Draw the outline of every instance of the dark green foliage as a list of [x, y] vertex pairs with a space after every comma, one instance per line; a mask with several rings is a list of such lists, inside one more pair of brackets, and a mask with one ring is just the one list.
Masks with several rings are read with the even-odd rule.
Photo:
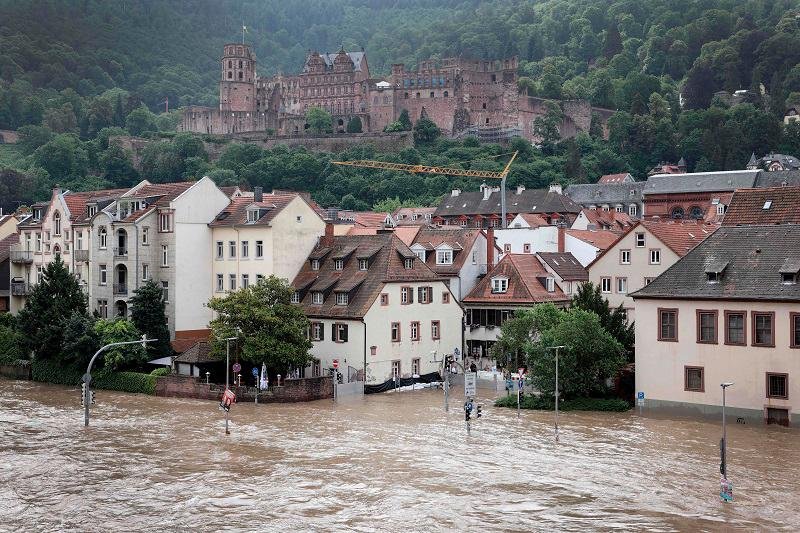
[[[581, 397], [572, 399], [564, 400], [559, 401], [559, 410], [568, 411], [593, 411], [616, 412], [624, 412], [631, 409], [630, 405], [626, 400], [615, 398], [593, 398]], [[519, 404], [522, 409], [541, 410], [553, 411], [555, 407], [555, 400], [551, 397], [526, 395]], [[496, 400], [494, 404], [497, 407], [517, 408], [517, 400], [516, 395], [512, 395], [504, 396]]]
[[348, 121], [346, 129], [347, 133], [362, 133], [362, 124], [361, 120], [358, 116], [354, 116]]
[[423, 117], [418, 120], [413, 129], [415, 144], [429, 144], [435, 141], [441, 134], [441, 132], [437, 125], [430, 119]]
[[310, 130], [315, 133], [328, 133], [332, 132], [332, 116], [327, 110], [320, 107], [310, 107], [306, 113], [306, 122], [308, 125]]
[[151, 279], [135, 290], [133, 295], [129, 300], [131, 320], [141, 334], [146, 334], [149, 339], [157, 339], [159, 341], [147, 344], [148, 355], [152, 359], [169, 356], [173, 353], [170, 343], [170, 335], [167, 323], [162, 287]]
[[85, 315], [87, 311], [86, 297], [79, 285], [77, 279], [67, 269], [59, 254], [56, 254], [56, 258], [45, 267], [42, 279], [33, 289], [27, 298], [25, 307], [18, 313], [18, 330], [24, 334], [24, 345], [26, 349], [32, 351], [36, 358], [55, 359], [59, 357], [63, 346], [65, 323], [75, 313]]
[[572, 306], [587, 311], [595, 313], [599, 318], [601, 324], [625, 349], [630, 359], [632, 360], [635, 340], [635, 324], [627, 322], [624, 309], [621, 304], [618, 308], [610, 309], [608, 300], [603, 297], [599, 286], [590, 282], [580, 285], [572, 301]]
[[[70, 366], [76, 368], [84, 368], [94, 354], [100, 347], [100, 337], [95, 330], [95, 324], [96, 320], [92, 317], [80, 312], [73, 312], [66, 321], [64, 325], [63, 342], [61, 352], [58, 359], [63, 366]], [[102, 366], [102, 360], [97, 363], [98, 368]]]
[[[91, 387], [98, 389], [153, 395], [155, 391], [156, 383], [159, 376], [155, 375], [132, 372], [115, 372], [104, 369], [99, 370], [93, 370]], [[34, 381], [71, 386], [80, 386], [85, 368], [81, 369], [61, 366], [49, 361], [35, 360], [31, 363], [32, 371], [32, 377]]]

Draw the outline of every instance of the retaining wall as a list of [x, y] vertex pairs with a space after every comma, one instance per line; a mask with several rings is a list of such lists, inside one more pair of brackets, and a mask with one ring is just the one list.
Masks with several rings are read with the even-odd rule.
[[[333, 398], [333, 387], [332, 376], [285, 380], [281, 386], [270, 386], [268, 390], [258, 392], [258, 399], [259, 403], [283, 403], [302, 402]], [[173, 397], [203, 399], [208, 400], [219, 400], [224, 390], [224, 386], [204, 383], [198, 378], [186, 376], [165, 376], [157, 380], [155, 395], [165, 397]], [[251, 402], [255, 400], [256, 389], [252, 387], [244, 387], [232, 386], [231, 388], [236, 395], [238, 402]]]

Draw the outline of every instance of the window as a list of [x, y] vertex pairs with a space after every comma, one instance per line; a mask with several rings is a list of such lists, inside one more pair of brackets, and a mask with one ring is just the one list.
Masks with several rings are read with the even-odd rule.
[[380, 296], [380, 305], [383, 306], [388, 306], [389, 302], [389, 295], [386, 293], [382, 293]]
[[321, 366], [320, 361], [317, 360], [312, 363], [312, 377], [319, 377], [321, 373]]
[[431, 322], [431, 338], [434, 340], [439, 340], [440, 338], [440, 321], [436, 320]]
[[337, 293], [336, 294], [336, 305], [347, 305], [348, 303], [348, 293], [343, 292], [339, 292]]
[[782, 373], [766, 373], [766, 394], [767, 398], [788, 399], [788, 374]]
[[108, 317], [108, 304], [107, 300], [103, 299], [98, 299], [97, 304], [98, 311], [100, 318], [107, 319]]
[[216, 259], [220, 260], [224, 258], [224, 245], [222, 241], [216, 241]]
[[506, 293], [508, 289], [508, 278], [504, 278], [493, 278], [491, 281], [492, 293]]
[[725, 311], [725, 343], [732, 345], [746, 345], [745, 330], [746, 315], [744, 311]]
[[790, 315], [790, 347], [795, 348], [800, 348], [800, 313], [792, 312]]
[[224, 278], [223, 274], [217, 274], [216, 277], [216, 291], [219, 292], [223, 292], [224, 290]]
[[453, 250], [437, 250], [436, 255], [436, 265], [448, 265], [452, 264], [453, 260]]
[[627, 292], [627, 278], [625, 277], [618, 277], [617, 279], [616, 277], [617, 285], [617, 293], [622, 294], [626, 294]]
[[392, 376], [395, 378], [400, 378], [401, 366], [401, 362], [398, 360], [394, 360], [396, 361], [392, 361]]
[[442, 303], [445, 304], [449, 304], [450, 300], [450, 293], [446, 291], [442, 293]]
[[531, 245], [529, 243], [525, 243], [523, 246], [523, 249], [524, 253], [530, 253], [531, 249]]
[[334, 270], [340, 271], [343, 270], [343, 260], [341, 259], [335, 259], [334, 262]]
[[61, 235], [61, 217], [60, 212], [56, 211], [53, 216], [53, 221], [54, 235], [59, 236]]
[[143, 262], [142, 267], [142, 281], [146, 281], [150, 278], [149, 273], [149, 265]]
[[699, 392], [704, 392], [704, 367], [685, 366], [685, 378], [684, 382], [686, 391]]
[[369, 263], [368, 259], [360, 259], [359, 258], [358, 263], [359, 270], [364, 271], [368, 270], [368, 267]]
[[659, 323], [659, 330], [658, 341], [678, 341], [677, 323], [678, 309], [662, 309], [658, 309]]
[[90, 218], [94, 216], [97, 212], [97, 205], [89, 205], [91, 206], [87, 206], [87, 218]]
[[259, 216], [259, 210], [257, 209], [249, 209], [251, 210], [247, 210], [247, 222], [249, 223], [253, 223], [257, 222], [260, 217]]
[[168, 281], [162, 281], [161, 284], [163, 300], [166, 303], [170, 302], [169, 301], [169, 285]]
[[781, 274], [781, 278], [782, 284], [787, 285], [792, 285], [796, 284], [797, 278], [797, 274], [795, 273], [790, 273], [784, 272], [782, 273]]
[[339, 343], [344, 343], [348, 341], [348, 325], [340, 323], [333, 323], [332, 326], [332, 341]]
[[425, 262], [426, 258], [426, 251], [424, 250], [419, 250], [415, 252], [416, 256], [422, 261]]
[[420, 358], [414, 358], [411, 363], [412, 367], [412, 375], [417, 377], [420, 373]]
[[752, 311], [752, 317], [753, 329], [752, 346], [774, 347], [774, 312], [764, 312]]
[[414, 300], [414, 295], [413, 288], [409, 287], [401, 287], [401, 304], [403, 305], [412, 304]]
[[235, 258], [236, 256], [236, 249], [237, 249], [236, 245], [236, 241], [229, 241], [229, 258]]
[[649, 252], [649, 263], [653, 265], [657, 265], [660, 264], [660, 249], [650, 249]]
[[633, 217], [637, 216], [637, 207], [635, 204], [631, 204], [630, 206], [629, 204], [628, 212], [629, 216]]
[[255, 257], [258, 259], [263, 258], [263, 241], [261, 240], [257, 240], [255, 246]]
[[312, 259], [311, 262], [311, 269], [315, 271], [319, 270], [320, 266], [319, 260], [317, 259]]
[[716, 344], [718, 340], [717, 335], [718, 312], [714, 310], [697, 310], [697, 343], [705, 343]]
[[[290, 302], [296, 304], [300, 303], [300, 295], [299, 291], [294, 291], [291, 297]], [[259, 281], [263, 278], [259, 275], [256, 280]]]
[[418, 287], [418, 302], [421, 304], [427, 304], [431, 302], [432, 298], [432, 287]]
[[412, 321], [410, 325], [410, 331], [411, 337], [409, 338], [413, 341], [419, 341], [419, 327], [420, 323], [416, 321]]
[[645, 247], [645, 233], [641, 232], [642, 233], [636, 233], [635, 236], [635, 245], [637, 248], [641, 248]]
[[237, 280], [236, 275], [234, 274], [229, 274], [229, 290], [232, 291], [236, 290]]
[[[83, 231], [76, 230], [75, 236], [76, 238], [76, 250], [84, 250], [83, 245]], [[30, 234], [26, 234], [26, 241], [29, 241], [30, 237]], [[29, 250], [29, 242], [26, 242], [26, 249]]]
[[144, 246], [148, 246], [149, 244], [149, 227], [143, 227], [142, 230], [141, 240], [141, 244]]
[[324, 297], [322, 292], [314, 291], [316, 292], [312, 292], [312, 303], [315, 304], [322, 304], [324, 301]]
[[159, 213], [159, 232], [172, 232], [172, 220], [173, 214], [170, 212]]
[[169, 250], [168, 245], [162, 245], [162, 258], [161, 266], [164, 267], [168, 267], [169, 265]]
[[610, 293], [611, 291], [611, 277], [601, 277], [601, 284], [600, 282], [601, 287], [601, 291], [604, 293]]
[[249, 284], [249, 274], [242, 274], [241, 281], [241, 285], [242, 289], [244, 289], [248, 288]]
[[[107, 231], [105, 227], [101, 226], [98, 231], [99, 245], [100, 249], [107, 249]], [[41, 235], [37, 232], [37, 251], [40, 251], [41, 245]]]
[[725, 205], [720, 203], [720, 204], [717, 205], [716, 209], [717, 215], [724, 215], [725, 213]]
[[105, 264], [101, 264], [100, 266], [99, 264], [99, 281], [100, 285], [106, 285], [107, 283], [107, 267]]
[[504, 246], [504, 253], [510, 253], [511, 251], [511, 244], [509, 243], [505, 243]]
[[244, 258], [248, 258], [249, 254], [249, 241], [242, 241], [241, 244], [241, 257]]
[[400, 324], [399, 322], [394, 322], [392, 323], [391, 324], [391, 342], [400, 342], [401, 339]]
[[320, 341], [324, 340], [324, 324], [320, 322], [311, 322], [311, 340], [316, 341]]
[[414, 262], [413, 258], [406, 258], [404, 261], [404, 268], [407, 269], [413, 269], [413, 262]]
[[629, 250], [620, 250], [620, 263], [626, 265], [632, 264], [631, 263], [631, 251]]

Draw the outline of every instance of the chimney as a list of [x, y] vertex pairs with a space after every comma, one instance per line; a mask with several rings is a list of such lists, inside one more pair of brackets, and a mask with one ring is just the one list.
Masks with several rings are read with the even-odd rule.
[[263, 200], [263, 187], [257, 186], [258, 187], [254, 187], [254, 202], [262, 202]]
[[564, 225], [559, 225], [557, 230], [558, 232], [558, 252], [562, 253], [565, 252], [565, 229]]
[[320, 240], [320, 246], [332, 246], [334, 242], [334, 224], [331, 222], [326, 222], [324, 236]]
[[562, 188], [561, 184], [556, 183], [552, 183], [549, 187], [549, 192], [558, 194], [562, 194]]
[[461, 191], [460, 189], [453, 189], [451, 192], [451, 196], [454, 197], [456, 197], [460, 195]]
[[487, 273], [494, 265], [495, 240], [494, 233], [494, 227], [489, 227], [486, 232], [487, 248], [486, 252], [487, 262]]
[[492, 192], [492, 188], [485, 183], [483, 183], [480, 187], [480, 189], [482, 193], [483, 200], [488, 200]]
[[525, 190], [525, 186], [523, 185], [518, 185], [517, 188], [516, 193], [517, 195], [521, 195]]

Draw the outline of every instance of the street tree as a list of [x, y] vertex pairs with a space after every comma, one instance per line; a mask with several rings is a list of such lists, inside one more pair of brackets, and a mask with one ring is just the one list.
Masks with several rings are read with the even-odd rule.
[[504, 322], [501, 327], [501, 331], [496, 343], [492, 346], [492, 355], [500, 365], [512, 364], [517, 365], [525, 362], [525, 351], [529, 344], [535, 342], [541, 331], [551, 328], [557, 323], [561, 312], [551, 303], [536, 305], [533, 309], [522, 309], [515, 311], [512, 317]]
[[173, 351], [170, 342], [170, 335], [166, 317], [163, 290], [159, 284], [151, 279], [136, 289], [129, 301], [131, 312], [131, 320], [141, 334], [146, 334], [148, 338], [158, 340], [147, 344], [147, 350], [153, 359], [171, 355]]
[[[282, 373], [291, 368], [305, 367], [311, 360], [309, 353], [311, 343], [307, 337], [309, 322], [299, 306], [291, 304], [292, 287], [285, 281], [273, 275], [223, 297], [210, 299], [208, 307], [218, 315], [210, 324], [215, 339], [239, 337], [240, 358], [255, 363], [265, 362], [268, 367]], [[214, 352], [224, 354], [225, 344], [218, 340], [213, 343]]]
[[[105, 320], [97, 320], [94, 325], [94, 330], [98, 337], [100, 346], [114, 343], [135, 341], [141, 339], [141, 334], [133, 323], [123, 318]], [[141, 365], [147, 361], [147, 350], [139, 343], [115, 347], [104, 352], [104, 367], [116, 370], [127, 368], [134, 368]]]
[[598, 317], [602, 327], [608, 331], [623, 347], [628, 355], [632, 358], [635, 339], [634, 323], [628, 324], [623, 304], [612, 310], [607, 299], [603, 297], [600, 286], [590, 282], [580, 285], [572, 301], [572, 307], [595, 313]]

